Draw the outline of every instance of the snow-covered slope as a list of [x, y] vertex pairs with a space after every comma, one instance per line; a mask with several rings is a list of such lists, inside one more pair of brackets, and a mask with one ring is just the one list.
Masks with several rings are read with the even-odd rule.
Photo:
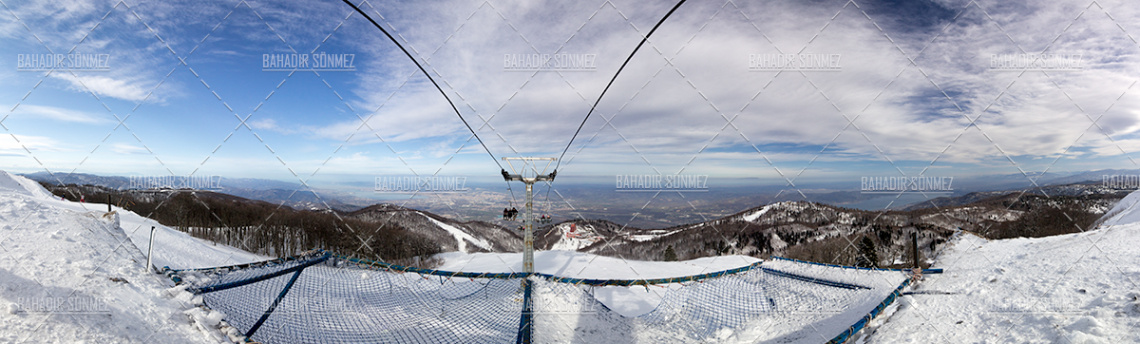
[[79, 204], [60, 201], [37, 184], [25, 178], [0, 172], [0, 343], [216, 343], [220, 337], [216, 330], [204, 331], [189, 321], [183, 309], [193, 309], [191, 305], [166, 297], [167, 278], [144, 270], [145, 257], [118, 225], [123, 221], [116, 213], [105, 213], [105, 205]]
[[424, 237], [438, 245], [440, 252], [458, 251], [463, 252], [517, 252], [522, 250], [522, 238], [518, 233], [491, 223], [479, 221], [462, 222], [428, 212], [389, 204], [378, 204], [346, 214], [349, 217], [376, 223], [395, 226]]
[[[946, 269], [944, 274], [927, 276], [912, 294], [902, 297], [897, 310], [866, 342], [873, 343], [1026, 343], [1140, 343], [1140, 295], [1140, 223], [1120, 221], [1115, 225], [1083, 233], [1032, 239], [987, 240], [968, 234], [960, 235], [934, 265]], [[1134, 218], [1138, 212], [1133, 211], [1120, 219]]]
[[460, 229], [456, 227], [434, 219], [426, 215], [420, 214], [422, 215], [434, 224], [454, 237], [457, 243], [459, 252], [468, 252], [467, 244], [470, 243], [485, 250], [491, 250], [491, 245], [484, 239], [476, 238]]
[[559, 235], [558, 240], [551, 246], [550, 250], [564, 250], [577, 251], [604, 240], [604, 237], [600, 235], [595, 231], [593, 226], [588, 224], [580, 225], [570, 222], [565, 222], [553, 226], [552, 231]]
[[1105, 213], [1104, 217], [1101, 221], [1101, 226], [1107, 226], [1120, 225], [1140, 222], [1140, 191], [1131, 193], [1117, 203], [1112, 209]]
[[53, 195], [36, 182], [26, 178], [10, 174], [5, 171], [0, 171], [0, 195], [9, 194], [28, 196], [37, 199], [55, 199]]

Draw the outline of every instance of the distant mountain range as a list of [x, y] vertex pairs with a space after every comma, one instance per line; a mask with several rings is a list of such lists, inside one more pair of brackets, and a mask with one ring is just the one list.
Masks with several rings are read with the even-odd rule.
[[[560, 214], [554, 222], [539, 229], [536, 244], [542, 249], [568, 249], [640, 259], [659, 260], [668, 247], [681, 259], [730, 253], [757, 255], [797, 255], [804, 259], [823, 246], [849, 247], [848, 242], [873, 233], [884, 257], [897, 256], [902, 249], [899, 239], [910, 232], [922, 232], [924, 242], [936, 242], [958, 228], [994, 236], [1030, 231], [1006, 228], [1019, 221], [1028, 221], [1059, 214], [1060, 222], [1089, 221], [1128, 192], [1101, 186], [1103, 175], [1140, 175], [1140, 170], [1107, 170], [1060, 175], [1034, 174], [1040, 187], [1018, 187], [965, 192], [977, 186], [980, 179], [997, 188], [1030, 183], [1024, 175], [1013, 174], [955, 181], [955, 194], [907, 205], [897, 204], [889, 211], [852, 209], [850, 205], [878, 196], [851, 191], [809, 190], [809, 201], [787, 191], [781, 196], [729, 192], [724, 194], [703, 193], [687, 197], [682, 205], [673, 200], [656, 201], [652, 206], [630, 209], [626, 202], [640, 199], [629, 193], [613, 193], [600, 186], [571, 188], [558, 196], [598, 200], [597, 204], [577, 204], [574, 214]], [[411, 209], [320, 189], [317, 193], [302, 189], [299, 184], [272, 180], [222, 178], [215, 192], [307, 211], [335, 211], [345, 217], [405, 228], [435, 243], [439, 251], [514, 252], [521, 249], [520, 222], [501, 221], [492, 216], [505, 205], [489, 202]], [[131, 186], [129, 177], [39, 172], [25, 175], [31, 179], [52, 184], [95, 185], [121, 191]], [[458, 221], [438, 214], [453, 209], [469, 212], [460, 217], [485, 221]], [[832, 258], [852, 263], [851, 251], [838, 251]], [[1054, 210], [1033, 202], [1063, 200], [1064, 205], [1054, 205]], [[690, 211], [693, 203], [702, 211]], [[728, 209], [747, 209], [735, 213]]]
[[[217, 178], [219, 188], [209, 190], [235, 196], [288, 206], [297, 209], [330, 209], [349, 211], [363, 208], [374, 202], [364, 199], [330, 190], [319, 190], [315, 192], [303, 188], [301, 184], [265, 179], [241, 178]], [[35, 181], [56, 184], [95, 185], [117, 190], [127, 190], [132, 188], [131, 177], [119, 176], [102, 176], [80, 173], [59, 173], [35, 172], [24, 176]]]
[[907, 210], [867, 211], [801, 201], [780, 202], [752, 208], [729, 216], [692, 224], [649, 230], [629, 227], [606, 221], [590, 220], [571, 221], [544, 227], [535, 244], [543, 249], [567, 249], [630, 259], [662, 260], [668, 251], [680, 260], [727, 254], [761, 256], [778, 255], [815, 261], [850, 265], [858, 264], [863, 251], [875, 252], [874, 266], [896, 265], [909, 255], [909, 236], [917, 232], [920, 251], [928, 257], [949, 237], [960, 230], [991, 238], [1038, 237], [1089, 230], [1103, 214], [1131, 191], [1106, 188], [1097, 183], [1048, 186], [1032, 191], [977, 192], [962, 196], [942, 198], [925, 207], [915, 206]]

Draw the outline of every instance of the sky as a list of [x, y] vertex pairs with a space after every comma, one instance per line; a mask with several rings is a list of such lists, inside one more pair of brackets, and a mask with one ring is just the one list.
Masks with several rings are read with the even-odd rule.
[[[1140, 13], [1126, 1], [687, 1], [659, 27], [620, 74], [576, 137], [574, 133], [621, 64], [675, 1], [353, 1], [398, 40], [437, 82], [484, 144], [475, 139], [444, 97], [396, 45], [342, 1], [4, 1], [0, 12], [0, 160], [0, 169], [18, 172], [77, 172], [110, 175], [201, 175], [326, 183], [368, 182], [379, 176], [433, 175], [496, 179], [504, 156], [558, 157], [575, 136], [559, 165], [559, 175], [611, 180], [619, 175], [680, 174], [772, 184], [851, 180], [872, 176], [957, 176], [1139, 168], [1132, 158], [1140, 145], [1140, 69], [1137, 60]], [[59, 53], [89, 62], [38, 69], [35, 62]], [[306, 56], [311, 64], [284, 66], [266, 64], [279, 56]], [[352, 60], [351, 64], [320, 68], [313, 63], [320, 55]], [[552, 64], [535, 66], [528, 56], [558, 56]]]

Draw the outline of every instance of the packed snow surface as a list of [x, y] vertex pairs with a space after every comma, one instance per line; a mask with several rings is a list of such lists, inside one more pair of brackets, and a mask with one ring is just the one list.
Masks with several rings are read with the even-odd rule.
[[[1140, 343], [1140, 270], [1140, 226], [1138, 212], [1120, 213], [1110, 225], [1084, 233], [1031, 239], [987, 240], [968, 234], [959, 236], [934, 264], [946, 270], [944, 274], [926, 276], [911, 294], [902, 297], [896, 311], [866, 339], [870, 343]], [[1135, 204], [1135, 193], [1124, 200]]]
[[[223, 338], [219, 331], [189, 320], [197, 314], [201, 320], [211, 316], [186, 301], [169, 297], [165, 291], [169, 286], [169, 280], [144, 269], [146, 258], [119, 225], [144, 224], [137, 215], [121, 212], [107, 213], [105, 204], [74, 203], [59, 200], [38, 184], [25, 178], [0, 172], [0, 343], [215, 343]], [[155, 250], [160, 262], [210, 265], [238, 259], [262, 259], [236, 250], [206, 250], [212, 246], [184, 237], [172, 236], [164, 226], [162, 240], [156, 239], [156, 248], [160, 243], [170, 248]], [[193, 262], [194, 257], [209, 258]]]
[[1120, 225], [1140, 222], [1140, 192], [1132, 192], [1120, 201], [1110, 210], [1105, 213], [1101, 226], [1107, 226]]

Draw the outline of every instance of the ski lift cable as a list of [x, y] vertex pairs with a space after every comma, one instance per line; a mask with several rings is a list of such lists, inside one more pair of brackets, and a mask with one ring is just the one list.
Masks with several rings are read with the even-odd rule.
[[[369, 21], [397, 46], [418, 68], [422, 72], [441, 94], [449, 104], [455, 113], [484, 149], [500, 169], [504, 169], [502, 165], [485, 144], [462, 115], [448, 95], [442, 89], [426, 70], [392, 35], [361, 9], [348, 0], [342, 0]], [[516, 198], [509, 182], [506, 182], [508, 190], [511, 195], [510, 205], [513, 207], [516, 202]]]
[[484, 149], [500, 169], [502, 169], [501, 164], [481, 139], [462, 115], [450, 98], [437, 82], [431, 76], [415, 57], [412, 56], [409, 51], [402, 46], [391, 34], [367, 14], [349, 0], [342, 0], [347, 4], [363, 16], [377, 28], [399, 48], [418, 68], [428, 79], [443, 96], [455, 113]]
[[555, 171], [560, 167], [560, 163], [575, 139], [582, 129], [590, 116], [595, 110], [599, 103], [632, 58], [647, 41], [650, 36], [663, 24], [665, 20], [671, 16], [686, 0], [680, 0], [676, 5], [659, 20], [656, 24], [643, 38], [623, 63], [600, 94], [591, 108], [582, 121], [564, 150], [559, 157], [556, 166]]
[[512, 199], [509, 200], [510, 203], [509, 203], [511, 207], [514, 207], [517, 200], [514, 195], [513, 190], [509, 182], [507, 182], [507, 187]]

